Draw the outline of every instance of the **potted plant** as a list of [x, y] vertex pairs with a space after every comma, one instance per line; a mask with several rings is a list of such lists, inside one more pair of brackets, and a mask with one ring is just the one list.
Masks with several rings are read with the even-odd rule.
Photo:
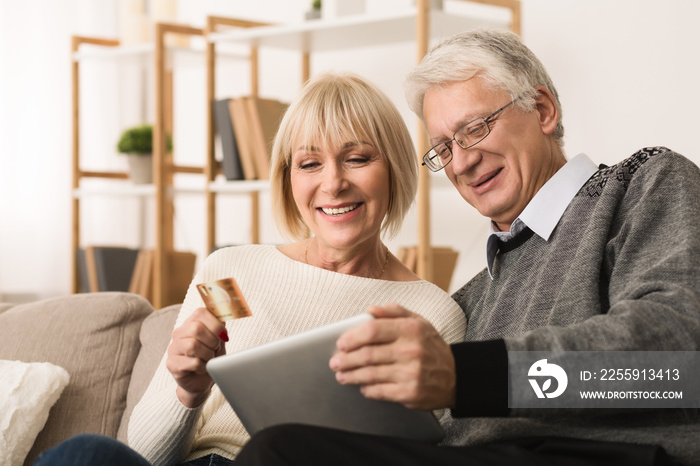
[[308, 20], [314, 19], [318, 19], [321, 17], [321, 13], [322, 1], [320, 0], [313, 0], [311, 4], [311, 9], [305, 13], [305, 18]]
[[[118, 142], [117, 147], [118, 152], [127, 155], [130, 168], [130, 177], [135, 184], [145, 184], [152, 183], [152, 175], [153, 129], [152, 125], [148, 124], [138, 126], [126, 129], [122, 134]], [[170, 136], [166, 134], [166, 149], [169, 153], [172, 149], [172, 140]]]
[[346, 16], [361, 15], [366, 13], [366, 0], [324, 0], [322, 11], [322, 17], [325, 19], [332, 19]]

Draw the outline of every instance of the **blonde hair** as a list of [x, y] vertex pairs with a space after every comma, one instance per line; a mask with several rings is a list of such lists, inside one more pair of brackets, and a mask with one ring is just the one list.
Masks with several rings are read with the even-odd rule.
[[284, 115], [273, 145], [271, 161], [271, 197], [273, 214], [279, 230], [291, 238], [301, 239], [309, 236], [309, 230], [296, 206], [291, 188], [291, 156], [299, 145], [313, 145], [338, 146], [350, 139], [354, 142], [367, 142], [374, 146], [387, 162], [389, 170], [389, 183], [390, 197], [388, 209], [381, 228], [382, 232], [392, 236], [399, 232], [404, 217], [415, 197], [418, 180], [418, 161], [410, 135], [403, 119], [394, 105], [384, 93], [371, 83], [354, 74], [325, 73], [308, 82]]

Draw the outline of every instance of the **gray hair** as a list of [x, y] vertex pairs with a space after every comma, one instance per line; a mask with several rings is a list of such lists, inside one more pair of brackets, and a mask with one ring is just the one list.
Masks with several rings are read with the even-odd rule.
[[505, 91], [514, 99], [521, 97], [514, 105], [524, 111], [534, 110], [536, 97], [535, 86], [544, 86], [554, 97], [559, 114], [559, 120], [553, 136], [559, 147], [563, 146], [564, 128], [562, 122], [562, 109], [557, 91], [542, 63], [517, 35], [509, 31], [486, 28], [477, 28], [457, 35], [443, 41], [431, 49], [421, 62], [408, 76], [405, 83], [406, 96], [410, 108], [422, 121], [423, 115], [423, 100], [428, 89], [453, 82], [466, 81], [478, 75], [491, 90], [498, 91]]

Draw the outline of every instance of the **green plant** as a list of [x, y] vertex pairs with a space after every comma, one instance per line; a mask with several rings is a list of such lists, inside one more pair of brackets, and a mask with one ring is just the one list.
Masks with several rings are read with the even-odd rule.
[[[127, 129], [123, 132], [117, 145], [118, 153], [146, 155], [152, 154], [153, 150], [152, 146], [153, 138], [153, 127], [149, 124], [142, 125]], [[172, 151], [172, 139], [170, 135], [166, 133], [166, 152]]]
[[313, 0], [311, 5], [313, 10], [320, 10], [321, 8], [322, 0]]

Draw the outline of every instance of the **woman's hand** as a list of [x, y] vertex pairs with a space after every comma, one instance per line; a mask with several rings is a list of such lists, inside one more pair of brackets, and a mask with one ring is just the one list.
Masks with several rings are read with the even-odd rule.
[[195, 408], [201, 405], [206, 399], [214, 382], [206, 371], [206, 363], [211, 359], [225, 354], [225, 342], [229, 340], [224, 324], [204, 308], [198, 308], [182, 325], [172, 332], [172, 341], [167, 351], [166, 366], [173, 376], [178, 386], [176, 392], [180, 401], [188, 408]]

